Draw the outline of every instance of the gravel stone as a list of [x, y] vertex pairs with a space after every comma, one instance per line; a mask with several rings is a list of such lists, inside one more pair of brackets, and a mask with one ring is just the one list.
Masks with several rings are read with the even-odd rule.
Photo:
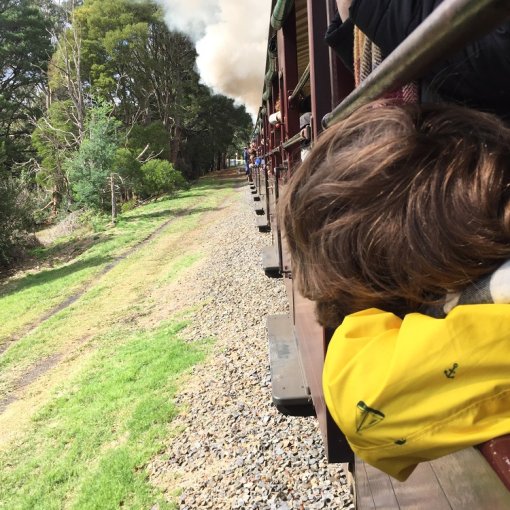
[[236, 509], [271, 510], [354, 509], [344, 466], [327, 464], [317, 419], [282, 416], [272, 404], [265, 323], [267, 315], [287, 312], [288, 306], [283, 280], [267, 278], [261, 267], [261, 250], [271, 243], [271, 234], [259, 233], [256, 227], [252, 196], [246, 184], [236, 190], [236, 197], [225, 204], [221, 220], [210, 224], [204, 237], [204, 251], [207, 255], [182, 285], [193, 283], [192, 301], [203, 305], [195, 308], [189, 326], [182, 332], [189, 343], [211, 338], [216, 340], [207, 362], [194, 368], [184, 388], [176, 397], [181, 413], [173, 423], [179, 431], [167, 446], [166, 450], [149, 465], [151, 481], [166, 492], [169, 499], [180, 489], [179, 510], [210, 508], [219, 510]]

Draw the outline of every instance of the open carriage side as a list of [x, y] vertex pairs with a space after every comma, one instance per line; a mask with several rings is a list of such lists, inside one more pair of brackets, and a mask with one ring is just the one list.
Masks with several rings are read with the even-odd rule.
[[[290, 307], [290, 315], [268, 317], [268, 323], [274, 403], [285, 414], [309, 415], [316, 414], [329, 462], [345, 462], [356, 475], [357, 508], [510, 508], [510, 493], [503, 484], [510, 486], [510, 441], [508, 437], [497, 439], [476, 449], [471, 448], [419, 466], [406, 483], [400, 483], [354, 457], [343, 435], [331, 418], [324, 402], [321, 380], [324, 357], [332, 332], [322, 328], [315, 319], [312, 303], [300, 295], [292, 278], [292, 264], [276, 211], [279, 198], [293, 172], [301, 160], [301, 146], [305, 138], [299, 128], [300, 102], [309, 95], [311, 104], [310, 132], [312, 144], [323, 130], [368, 101], [375, 99], [394, 86], [418, 77], [424, 69], [439, 58], [445, 41], [453, 47], [465, 44], [476, 34], [489, 31], [510, 14], [505, 2], [494, 0], [445, 0], [442, 12], [429, 19], [382, 64], [361, 87], [353, 91], [352, 77], [339, 60], [324, 43], [324, 35], [335, 8], [334, 0], [272, 0], [272, 21], [268, 39], [268, 54], [262, 104], [257, 122], [256, 143], [259, 155], [264, 158], [265, 165], [254, 172], [253, 191], [260, 197], [262, 214], [272, 233], [272, 245], [263, 253], [263, 266], [267, 275], [283, 277]], [[274, 123], [275, 116], [279, 111], [281, 121]]]

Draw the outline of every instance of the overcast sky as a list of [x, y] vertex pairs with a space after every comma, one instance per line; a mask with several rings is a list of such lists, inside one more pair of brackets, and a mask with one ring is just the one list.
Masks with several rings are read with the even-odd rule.
[[158, 0], [165, 10], [167, 24], [173, 29], [177, 29], [188, 33], [196, 43], [198, 55], [197, 63], [203, 82], [217, 92], [232, 97], [245, 105], [250, 113], [255, 114], [260, 107], [267, 45], [271, 0]]

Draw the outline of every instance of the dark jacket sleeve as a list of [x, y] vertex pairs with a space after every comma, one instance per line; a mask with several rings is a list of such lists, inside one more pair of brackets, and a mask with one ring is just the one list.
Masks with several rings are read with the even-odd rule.
[[[448, 56], [434, 67], [423, 80], [432, 98], [438, 94], [445, 99], [463, 103], [473, 107], [495, 112], [505, 117], [510, 117], [510, 21], [496, 30], [471, 43], [462, 50], [453, 55]], [[350, 18], [372, 41], [380, 47], [384, 55], [389, 55], [443, 0], [353, 0], [350, 10]]]
[[429, 87], [437, 91], [447, 99], [461, 102], [473, 107], [497, 113], [506, 118], [510, 118], [510, 21], [481, 39], [475, 41], [459, 52], [439, 64], [429, 76]]
[[387, 55], [393, 51], [443, 0], [353, 0], [349, 11], [350, 17], [354, 24]]
[[339, 56], [343, 63], [349, 70], [353, 71], [353, 61], [354, 29], [354, 25], [350, 19], [342, 22], [338, 13], [337, 12], [328, 28], [325, 37], [326, 42], [335, 52]]

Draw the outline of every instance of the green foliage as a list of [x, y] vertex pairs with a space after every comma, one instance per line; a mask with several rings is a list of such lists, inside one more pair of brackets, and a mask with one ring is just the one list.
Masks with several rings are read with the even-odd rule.
[[141, 164], [136, 158], [135, 154], [132, 150], [125, 148], [119, 148], [116, 152], [112, 168], [114, 173], [120, 177], [120, 184], [123, 191], [123, 196], [127, 199], [132, 195], [132, 191], [139, 188], [142, 184]]
[[[36, 151], [40, 161], [35, 178], [37, 184], [45, 190], [54, 194], [55, 200], [55, 207], [58, 207], [63, 199], [69, 200], [70, 189], [67, 174], [64, 167], [67, 159], [71, 155], [72, 148], [76, 146], [78, 133], [75, 126], [71, 121], [73, 106], [70, 100], [54, 101], [48, 109], [45, 115], [39, 119], [36, 128], [32, 134], [32, 144]], [[55, 216], [58, 210], [53, 210]]]
[[6, 162], [9, 170], [14, 162], [22, 162], [26, 160], [25, 152], [29, 146], [30, 118], [38, 115], [40, 104], [38, 98], [38, 89], [44, 82], [48, 56], [51, 52], [51, 43], [48, 31], [50, 24], [33, 0], [0, 0], [0, 142], [4, 143]]
[[[45, 200], [38, 218], [58, 217], [59, 212], [73, 207], [72, 202], [106, 211], [110, 206], [109, 176], [116, 173], [117, 197], [121, 203], [132, 200], [135, 194], [146, 197], [172, 191], [185, 185], [177, 167], [188, 180], [193, 179], [220, 165], [225, 153], [239, 151], [251, 128], [251, 120], [243, 108], [236, 107], [230, 99], [212, 94], [208, 88], [200, 84], [196, 68], [196, 52], [193, 42], [184, 34], [170, 31], [164, 21], [158, 0], [66, 0], [58, 3], [51, 0], [0, 0], [0, 170], [15, 176], [21, 173], [19, 163], [24, 163], [30, 177], [25, 186]], [[139, 162], [154, 158], [168, 161], [167, 165], [153, 163], [143, 170]], [[26, 165], [36, 152], [37, 162]], [[24, 227], [21, 219], [15, 230]], [[32, 119], [38, 120], [34, 132]], [[102, 107], [92, 106], [100, 100]], [[17, 239], [8, 233], [9, 240]]]
[[146, 125], [138, 124], [134, 125], [130, 132], [128, 138], [127, 145], [134, 153], [139, 154], [145, 150], [145, 154], [155, 154], [161, 159], [170, 159], [169, 134], [167, 130], [161, 121], [155, 121]]
[[74, 156], [66, 162], [66, 166], [74, 193], [77, 202], [97, 209], [107, 210], [111, 205], [109, 181], [117, 153], [119, 141], [118, 129], [121, 124], [111, 116], [111, 109], [107, 104], [92, 108], [87, 126], [87, 136]]
[[200, 117], [197, 123], [189, 133], [185, 156], [191, 165], [190, 171], [192, 176], [200, 175], [209, 167], [218, 168], [219, 162], [218, 157], [230, 150], [233, 153], [242, 151], [243, 145], [250, 135], [253, 127], [251, 118], [243, 106], [235, 106], [233, 100], [220, 95], [211, 95], [210, 91], [204, 87], [197, 98], [196, 106], [200, 112]]
[[33, 205], [30, 197], [24, 189], [20, 180], [0, 174], [0, 268], [8, 266], [19, 253], [21, 247], [26, 244], [27, 240], [26, 230], [31, 226]]
[[137, 207], [137, 203], [136, 199], [133, 198], [121, 204], [121, 212], [124, 213], [125, 213], [134, 209]]
[[187, 183], [181, 173], [174, 168], [172, 164], [164, 160], [154, 159], [141, 166], [142, 180], [142, 185], [138, 193], [144, 198], [160, 195], [166, 193], [171, 193], [177, 190], [187, 187]]

